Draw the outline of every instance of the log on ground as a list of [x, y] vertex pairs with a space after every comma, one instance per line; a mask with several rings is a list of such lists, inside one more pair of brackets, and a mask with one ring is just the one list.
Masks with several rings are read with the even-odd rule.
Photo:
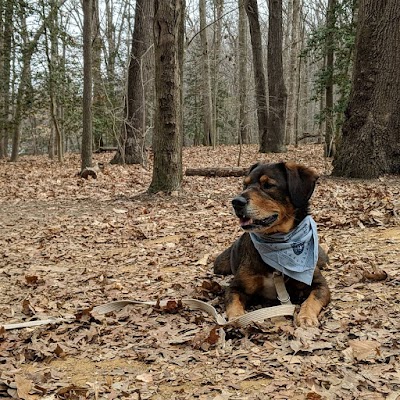
[[248, 173], [248, 168], [240, 167], [232, 167], [228, 168], [192, 168], [186, 169], [185, 174], [187, 176], [196, 176], [217, 177], [239, 177], [244, 176]]

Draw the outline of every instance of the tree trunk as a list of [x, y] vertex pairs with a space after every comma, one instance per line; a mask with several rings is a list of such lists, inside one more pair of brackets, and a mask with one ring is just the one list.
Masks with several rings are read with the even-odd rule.
[[287, 94], [284, 82], [283, 69], [283, 51], [282, 47], [283, 39], [282, 16], [282, 0], [269, 0], [269, 18], [268, 41], [268, 77], [269, 99], [268, 130], [268, 136], [265, 141], [265, 152], [285, 152], [285, 119]]
[[326, 99], [325, 103], [326, 107], [325, 116], [325, 156], [330, 157], [334, 155], [334, 145], [335, 147], [333, 131], [334, 132], [333, 126], [334, 124], [333, 115], [333, 105], [334, 101], [333, 86], [334, 53], [334, 46], [333, 31], [335, 27], [335, 14], [336, 0], [328, 0], [327, 25], [328, 32], [326, 42], [326, 71], [327, 75], [326, 88]]
[[338, 153], [335, 157], [333, 175], [360, 178], [375, 178], [386, 173], [400, 174], [400, 168], [400, 53], [400, 3], [396, 0], [361, 0], [359, 6], [355, 59], [353, 73], [353, 82], [348, 106], [345, 113], [345, 119], [342, 130], [343, 136]]
[[239, 0], [239, 21], [238, 44], [238, 62], [239, 66], [238, 75], [239, 105], [239, 143], [247, 144], [250, 143], [250, 130], [247, 109], [247, 31], [248, 27], [246, 18], [246, 14], [244, 6], [244, 0]]
[[268, 152], [268, 133], [267, 129], [268, 121], [268, 107], [265, 76], [264, 72], [262, 48], [262, 39], [259, 21], [258, 7], [257, 0], [245, 0], [245, 6], [249, 21], [250, 32], [252, 49], [254, 70], [254, 77], [256, 97], [258, 126], [260, 146], [259, 151], [263, 153]]
[[[47, 61], [48, 65], [49, 93], [49, 98], [50, 115], [53, 123], [52, 136], [54, 131], [55, 135], [57, 152], [59, 162], [62, 163], [64, 158], [64, 142], [63, 133], [60, 125], [59, 116], [58, 96], [56, 91], [57, 83], [59, 83], [59, 75], [60, 71], [59, 67], [58, 44], [57, 38], [59, 33], [58, 30], [58, 6], [56, 0], [51, 0], [50, 5], [52, 10], [51, 13], [53, 18], [49, 21], [50, 41], [51, 49], [49, 49], [49, 42], [47, 36], [45, 42]], [[54, 146], [50, 154], [50, 158], [54, 159]]]
[[220, 71], [220, 62], [221, 58], [220, 55], [221, 51], [222, 31], [222, 20], [224, 5], [224, 0], [214, 0], [214, 17], [215, 21], [214, 40], [213, 61], [214, 65], [213, 72], [213, 118], [213, 132], [214, 136], [212, 141], [214, 148], [218, 141], [218, 114], [219, 92], [219, 83], [220, 79], [219, 75]]
[[101, 71], [101, 58], [102, 40], [100, 28], [99, 0], [92, 0], [92, 73], [93, 83], [92, 87], [93, 93], [92, 108], [93, 140], [95, 148], [102, 146], [104, 142], [103, 135], [104, 125], [104, 115], [105, 109], [104, 98], [105, 100], [104, 87]]
[[209, 54], [209, 49], [206, 24], [206, 0], [200, 0], [199, 3], [200, 27], [200, 36], [202, 52], [202, 75], [203, 81], [202, 85], [203, 101], [203, 111], [202, 115], [203, 119], [204, 139], [204, 145], [214, 145], [214, 140], [215, 136], [213, 118], [212, 92], [211, 85], [211, 78]]
[[288, 75], [288, 89], [289, 89], [287, 105], [286, 128], [286, 144], [291, 144], [295, 143], [295, 122], [296, 114], [295, 109], [297, 102], [297, 96], [298, 90], [297, 86], [298, 80], [298, 71], [297, 71], [299, 52], [299, 42], [300, 0], [292, 0], [292, 15], [290, 19], [291, 29], [289, 62]]
[[154, 25], [156, 106], [155, 115], [155, 127], [153, 139], [154, 162], [152, 180], [149, 189], [150, 193], [163, 191], [168, 192], [180, 190], [182, 181], [182, 150], [183, 136], [182, 103], [182, 77], [184, 22], [185, 5], [183, 0], [155, 0]]
[[1, 121], [0, 130], [0, 159], [8, 156], [8, 136], [10, 128], [10, 93], [11, 71], [11, 51], [12, 39], [14, 3], [12, 0], [6, 0], [4, 3], [4, 18], [2, 30], [1, 46], [0, 67], [2, 74], [2, 78], [0, 82], [1, 92], [0, 123]]
[[92, 166], [92, 0], [85, 0], [82, 2], [83, 6], [84, 21], [83, 30], [83, 50], [84, 72], [83, 101], [83, 127], [82, 136], [81, 159], [81, 172], [87, 168]]
[[114, 157], [111, 163], [115, 163], [140, 164], [145, 165], [147, 161], [145, 151], [146, 119], [146, 88], [150, 83], [150, 76], [153, 69], [152, 57], [153, 31], [154, 0], [139, 0], [136, 2], [135, 15], [135, 24], [132, 39], [132, 46], [128, 72], [127, 93], [125, 103], [125, 120], [122, 127], [122, 132], [119, 141], [119, 150]]

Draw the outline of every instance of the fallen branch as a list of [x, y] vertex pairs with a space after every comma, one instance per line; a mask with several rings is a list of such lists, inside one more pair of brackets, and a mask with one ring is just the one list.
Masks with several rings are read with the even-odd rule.
[[187, 176], [196, 176], [217, 177], [239, 177], [244, 176], [248, 173], [248, 168], [240, 167], [232, 167], [228, 168], [196, 168], [186, 169], [185, 174]]

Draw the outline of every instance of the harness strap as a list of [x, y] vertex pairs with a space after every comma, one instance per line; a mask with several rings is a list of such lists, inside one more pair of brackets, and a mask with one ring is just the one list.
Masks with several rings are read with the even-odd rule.
[[274, 271], [273, 276], [273, 278], [277, 294], [278, 299], [281, 303], [283, 305], [288, 304], [292, 304], [290, 300], [290, 297], [286, 289], [285, 283], [284, 281], [284, 277], [282, 273], [278, 271]]

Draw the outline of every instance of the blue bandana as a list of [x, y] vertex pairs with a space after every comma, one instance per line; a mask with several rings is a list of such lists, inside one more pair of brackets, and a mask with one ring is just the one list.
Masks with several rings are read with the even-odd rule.
[[289, 277], [306, 284], [311, 285], [315, 268], [318, 260], [318, 238], [316, 224], [311, 216], [307, 216], [295, 229], [285, 234], [277, 233], [269, 235], [261, 235], [254, 233], [250, 233], [251, 240], [265, 263]]

